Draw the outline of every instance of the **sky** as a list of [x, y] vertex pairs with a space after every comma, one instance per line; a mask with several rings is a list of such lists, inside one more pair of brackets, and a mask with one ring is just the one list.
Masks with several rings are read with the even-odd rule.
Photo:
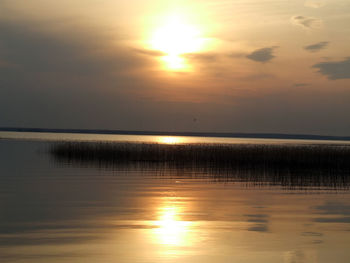
[[336, 135], [350, 135], [350, 2], [346, 0], [181, 0], [174, 1], [159, 0], [0, 0], [0, 127], [26, 127], [173, 131], [217, 132], [285, 133]]

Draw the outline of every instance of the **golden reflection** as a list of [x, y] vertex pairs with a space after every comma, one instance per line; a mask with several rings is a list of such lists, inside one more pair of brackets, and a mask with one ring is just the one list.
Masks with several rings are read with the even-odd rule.
[[158, 141], [159, 143], [168, 144], [175, 144], [182, 143], [183, 141], [181, 137], [165, 136], [167, 137], [159, 137]]
[[180, 246], [185, 246], [189, 241], [188, 233], [191, 222], [181, 221], [179, 217], [179, 209], [176, 207], [161, 207], [161, 212], [160, 219], [154, 223], [159, 228], [154, 229], [154, 232], [157, 243], [165, 245]]
[[198, 28], [194, 26], [187, 22], [185, 18], [179, 15], [173, 15], [168, 17], [163, 25], [154, 32], [150, 42], [152, 49], [158, 50], [164, 52], [166, 55], [161, 58], [165, 65], [168, 70], [181, 70], [185, 71], [190, 69], [190, 65], [187, 64], [185, 58], [181, 56], [187, 53], [191, 53], [200, 51], [203, 45], [204, 41]]

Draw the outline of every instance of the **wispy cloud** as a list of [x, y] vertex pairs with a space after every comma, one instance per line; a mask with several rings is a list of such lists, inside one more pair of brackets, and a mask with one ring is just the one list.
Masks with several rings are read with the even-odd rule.
[[276, 47], [268, 47], [266, 48], [262, 48], [254, 51], [250, 54], [246, 56], [247, 58], [257, 62], [265, 63], [270, 61], [271, 60], [275, 57], [273, 54], [274, 49], [278, 48]]
[[309, 17], [298, 15], [299, 16], [294, 16], [291, 18], [291, 22], [296, 25], [301, 26], [301, 27], [311, 29], [316, 28], [320, 28], [322, 25], [322, 20], [318, 18], [310, 17]]
[[323, 62], [316, 64], [311, 67], [316, 68], [317, 68], [319, 73], [328, 77], [328, 79], [334, 80], [341, 79], [350, 79], [350, 57], [347, 57], [347, 58], [341, 61], [327, 62]]
[[133, 49], [135, 52], [143, 55], [151, 56], [155, 57], [164, 56], [167, 54], [165, 53], [157, 50], [141, 49]]
[[329, 42], [323, 41], [324, 42], [320, 42], [315, 44], [309, 45], [304, 47], [305, 50], [312, 52], [316, 52], [326, 48], [329, 44]]
[[182, 56], [190, 60], [194, 61], [210, 63], [211, 62], [215, 62], [219, 59], [220, 55], [215, 53], [187, 53]]

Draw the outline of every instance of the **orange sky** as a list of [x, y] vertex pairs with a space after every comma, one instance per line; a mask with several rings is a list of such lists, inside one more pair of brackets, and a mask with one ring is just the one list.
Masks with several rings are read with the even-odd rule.
[[[0, 57], [1, 111], [6, 113], [0, 121], [0, 126], [13, 126], [65, 128], [102, 128], [146, 130], [219, 131], [311, 133], [343, 135], [350, 134], [350, 125], [346, 120], [350, 107], [348, 102], [350, 97], [350, 33], [350, 4], [347, 0], [267, 1], [249, 0], [215, 1], [211, 0], [193, 1], [136, 1], [86, 0], [82, 1], [4, 0], [0, 2]], [[198, 120], [194, 126], [193, 117]]]

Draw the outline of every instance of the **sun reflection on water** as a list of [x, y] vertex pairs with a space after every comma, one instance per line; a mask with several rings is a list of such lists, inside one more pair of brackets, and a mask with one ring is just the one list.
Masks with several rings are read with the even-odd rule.
[[158, 141], [159, 143], [168, 144], [173, 144], [184, 143], [183, 138], [174, 136], [161, 136], [163, 137], [159, 137]]
[[155, 244], [162, 245], [166, 247], [163, 253], [170, 254], [177, 254], [176, 249], [181, 247], [190, 246], [193, 242], [193, 232], [194, 222], [188, 221], [183, 220], [182, 216], [184, 212], [183, 202], [180, 203], [183, 205], [179, 205], [178, 200], [176, 202], [173, 197], [167, 197], [164, 203], [162, 203], [158, 209], [158, 219], [151, 224], [156, 227], [152, 229], [151, 238]]
[[161, 210], [161, 215], [159, 220], [155, 222], [155, 225], [159, 227], [154, 229], [154, 235], [158, 243], [165, 245], [180, 246], [185, 246], [188, 242], [188, 233], [191, 222], [181, 221], [178, 215], [178, 208], [174, 207], [162, 207]]

